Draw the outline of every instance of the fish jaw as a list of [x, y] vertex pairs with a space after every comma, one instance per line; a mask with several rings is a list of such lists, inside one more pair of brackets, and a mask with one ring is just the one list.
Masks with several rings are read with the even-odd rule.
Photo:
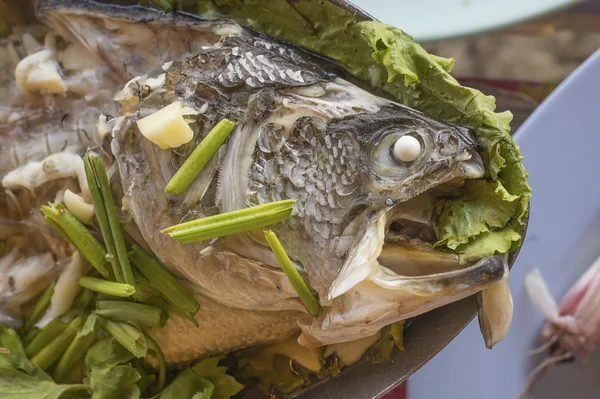
[[311, 324], [302, 326], [303, 331], [300, 340], [305, 346], [319, 346], [359, 339], [373, 334], [386, 325], [422, 314], [442, 306], [475, 294], [504, 278], [506, 273], [502, 257], [494, 256], [482, 260], [471, 266], [459, 270], [423, 276], [400, 276], [382, 267], [368, 279], [364, 280], [336, 299], [331, 307], [324, 308], [323, 314]]
[[478, 312], [478, 317], [480, 328], [482, 334], [487, 348], [491, 349], [506, 336], [511, 324], [513, 312], [513, 302], [511, 292], [508, 283], [508, 265], [505, 260], [505, 274], [503, 278], [493, 283], [487, 288], [481, 291], [477, 294]]

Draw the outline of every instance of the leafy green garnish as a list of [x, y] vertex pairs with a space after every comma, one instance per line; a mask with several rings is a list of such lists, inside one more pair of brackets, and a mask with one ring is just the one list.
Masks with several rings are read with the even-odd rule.
[[6, 349], [9, 353], [0, 353], [0, 360], [3, 367], [9, 367], [18, 369], [23, 371], [27, 374], [45, 380], [52, 380], [49, 376], [36, 365], [31, 362], [28, 357], [16, 332], [13, 330], [0, 325], [0, 347]]
[[207, 399], [211, 399], [211, 395], [214, 393], [214, 384], [208, 380], [199, 376], [192, 369], [188, 369], [180, 373], [170, 385], [163, 391], [158, 399], [196, 398], [199, 394], [198, 398]]
[[227, 368], [222, 366], [217, 366], [220, 358], [212, 357], [200, 361], [194, 365], [191, 369], [195, 374], [211, 382], [214, 386], [214, 391], [210, 399], [229, 399], [238, 393], [243, 389], [243, 385], [237, 382], [235, 378], [227, 374]]
[[271, 391], [272, 387], [276, 387], [282, 394], [288, 394], [306, 385], [309, 381], [308, 375], [309, 371], [300, 366], [296, 366], [293, 371], [290, 364], [290, 358], [284, 355], [262, 351], [253, 355], [240, 357], [238, 360], [238, 367], [242, 377], [249, 380], [256, 378], [259, 382], [258, 386], [267, 396]]
[[388, 361], [395, 347], [402, 351], [404, 350], [403, 341], [403, 333], [405, 321], [404, 320], [393, 324], [383, 329], [382, 338], [370, 349], [369, 358], [375, 363], [382, 363]]
[[86, 362], [90, 379], [90, 385], [93, 391], [92, 399], [138, 399], [140, 396], [140, 390], [136, 383], [141, 379], [141, 376], [135, 368], [125, 364], [133, 359], [134, 355], [113, 339], [109, 338], [98, 342], [89, 350], [86, 358]]
[[5, 399], [58, 399], [68, 392], [83, 390], [87, 390], [89, 386], [82, 384], [60, 385], [48, 380], [39, 379], [17, 370], [9, 368], [0, 368], [0, 398]]

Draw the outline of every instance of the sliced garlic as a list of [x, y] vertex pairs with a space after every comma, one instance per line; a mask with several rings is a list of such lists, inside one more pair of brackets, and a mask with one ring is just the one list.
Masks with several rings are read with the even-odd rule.
[[91, 224], [94, 213], [94, 206], [88, 203], [80, 196], [67, 189], [64, 193], [63, 199], [66, 207], [78, 220], [85, 224]]
[[163, 149], [176, 148], [190, 141], [193, 137], [193, 131], [185, 121], [183, 117], [185, 107], [181, 102], [177, 101], [137, 121], [137, 125], [141, 133], [149, 140]]

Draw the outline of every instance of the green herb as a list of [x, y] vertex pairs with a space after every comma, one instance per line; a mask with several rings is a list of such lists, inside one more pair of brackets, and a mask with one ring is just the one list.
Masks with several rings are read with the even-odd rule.
[[402, 351], [404, 350], [403, 341], [403, 334], [405, 321], [403, 320], [387, 327], [382, 330], [382, 336], [378, 342], [371, 347], [368, 357], [370, 358], [373, 363], [382, 363], [388, 361], [395, 347]]
[[173, 238], [185, 244], [200, 241], [208, 240], [213, 238], [235, 234], [263, 227], [284, 221], [291, 215], [296, 200], [289, 199], [220, 214], [191, 221], [172, 226], [161, 231], [167, 233]]
[[104, 300], [97, 301], [95, 314], [111, 319], [119, 321], [129, 322], [135, 325], [139, 325], [147, 327], [163, 327], [169, 315], [159, 308], [133, 302], [121, 301]]
[[146, 332], [142, 331], [147, 341], [152, 345], [153, 351], [159, 362], [159, 374], [157, 387], [157, 391], [160, 392], [162, 391], [165, 385], [166, 377], [166, 361], [163, 353], [160, 347], [152, 337]]
[[86, 356], [86, 363], [89, 373], [90, 385], [93, 391], [93, 399], [132, 399], [140, 397], [140, 388], [135, 384], [140, 381], [141, 376], [137, 370], [129, 365], [125, 364], [135, 358], [130, 352], [112, 338], [108, 338], [98, 342], [89, 350]]
[[105, 244], [111, 257], [111, 262], [113, 266], [113, 272], [117, 282], [134, 285], [135, 283], [128, 256], [122, 229], [112, 195], [110, 185], [102, 159], [98, 156], [87, 156], [83, 158], [87, 180], [95, 207], [97, 217]]
[[86, 289], [81, 289], [80, 291], [75, 298], [73, 304], [74, 302], [74, 307], [80, 308], [83, 309], [88, 309], [94, 300], [96, 295], [93, 291]]
[[40, 351], [51, 342], [57, 336], [64, 331], [67, 326], [61, 319], [55, 318], [48, 323], [44, 328], [42, 328], [32, 341], [26, 346], [25, 350], [28, 357], [32, 357]]
[[28, 318], [24, 326], [24, 330], [28, 330], [36, 323], [37, 323], [50, 304], [51, 299], [54, 292], [55, 283], [53, 282], [46, 290], [42, 296], [38, 300], [31, 314]]
[[173, 309], [197, 325], [197, 322], [194, 317], [199, 310], [199, 304], [192, 294], [188, 291], [157, 261], [149, 255], [140, 247], [134, 244], [129, 255], [132, 262], [136, 268], [150, 283], [154, 288], [160, 292], [166, 301], [170, 304]]
[[320, 304], [308, 285], [303, 279], [292, 263], [289, 257], [285, 251], [279, 240], [273, 231], [269, 230], [265, 232], [265, 237], [278, 262], [302, 301], [314, 317], [318, 316], [321, 310]]
[[0, 325], [0, 348], [4, 348], [9, 353], [0, 353], [0, 361], [3, 367], [17, 368], [23, 371], [29, 375], [34, 376], [40, 379], [51, 380], [49, 376], [35, 364], [31, 363], [19, 338], [17, 333], [13, 330]]
[[[159, 397], [161, 399], [200, 398], [221, 399], [229, 399], [243, 389], [243, 385], [237, 382], [235, 378], [226, 374], [227, 368], [218, 366], [219, 358], [208, 358], [198, 362], [197, 364], [181, 373], [163, 392]], [[211, 384], [212, 386], [212, 395], [211, 392]]]
[[78, 220], [65, 208], [63, 204], [57, 203], [40, 207], [47, 220], [51, 222], [51, 225], [57, 225], [90, 263], [105, 278], [110, 278], [111, 273], [106, 260], [107, 253], [103, 246], [98, 242], [82, 223]]
[[83, 359], [86, 353], [96, 340], [96, 331], [94, 327], [95, 316], [91, 315], [86, 321], [84, 325], [69, 345], [59, 361], [55, 369], [54, 374], [55, 379], [59, 382], [64, 382], [69, 376], [74, 367]]
[[79, 384], [61, 385], [57, 384], [50, 380], [45, 380], [33, 377], [14, 369], [6, 368], [0, 368], [0, 398], [5, 399], [58, 399], [68, 392], [84, 390], [90, 389], [88, 385]]
[[177, 171], [165, 188], [165, 193], [181, 193], [185, 191], [201, 171], [223, 144], [235, 126], [235, 123], [224, 118], [217, 124], [199, 144], [185, 161], [181, 167]]
[[148, 349], [147, 341], [142, 333], [130, 324], [123, 322], [116, 322], [102, 317], [98, 317], [98, 320], [103, 328], [123, 346], [135, 356], [139, 358], [145, 357]]
[[47, 345], [32, 357], [31, 361], [43, 369], [46, 370], [57, 361], [59, 360], [77, 334], [77, 332], [83, 322], [82, 317], [77, 317], [68, 324], [66, 328]]
[[79, 284], [80, 286], [96, 292], [108, 295], [120, 297], [129, 297], [135, 293], [135, 288], [131, 285], [122, 283], [118, 283], [114, 282], [86, 276], [79, 279]]

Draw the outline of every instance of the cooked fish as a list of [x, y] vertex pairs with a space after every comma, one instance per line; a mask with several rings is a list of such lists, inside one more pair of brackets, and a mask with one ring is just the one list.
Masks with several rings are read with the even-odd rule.
[[[38, 16], [63, 39], [82, 50], [103, 74], [97, 81], [124, 86], [114, 97], [121, 109], [100, 120], [102, 131], [108, 131], [124, 198], [143, 243], [194, 292], [202, 308], [197, 315], [199, 329], [182, 318], [172, 316], [165, 327], [150, 331], [170, 362], [185, 362], [209, 352], [224, 352], [257, 344], [279, 341], [301, 331], [299, 341], [310, 348], [376, 336], [382, 327], [477, 293], [506, 279], [508, 269], [503, 256], [489, 257], [471, 265], [461, 265], [455, 255], [432, 247], [436, 240], [434, 208], [436, 196], [469, 180], [482, 178], [485, 173], [475, 136], [466, 128], [436, 120], [396, 102], [371, 93], [335, 74], [334, 68], [299, 49], [227, 21], [206, 21], [184, 15], [163, 15], [139, 8], [137, 15], [93, 2], [38, 1]], [[159, 231], [183, 221], [289, 198], [296, 200], [291, 218], [273, 227], [290, 257], [317, 293], [324, 310], [316, 320], [306, 310], [259, 231], [188, 245], [180, 244]], [[236, 121], [236, 129], [184, 194], [164, 194], [165, 186], [189, 154], [222, 117]], [[184, 117], [194, 133], [192, 141], [174, 149], [161, 149], [142, 135], [135, 122], [177, 101], [192, 111]], [[409, 161], [399, 159], [393, 148], [401, 137], [411, 137], [418, 150]], [[53, 56], [35, 58], [44, 70], [53, 70]], [[406, 261], [389, 255], [400, 252]]]

